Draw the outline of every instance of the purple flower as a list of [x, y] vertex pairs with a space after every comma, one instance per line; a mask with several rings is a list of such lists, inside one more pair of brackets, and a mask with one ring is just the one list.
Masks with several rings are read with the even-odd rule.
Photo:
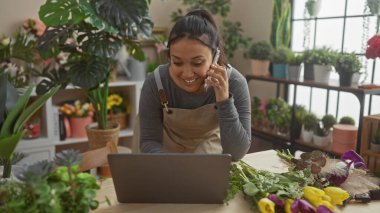
[[350, 151], [346, 151], [341, 157], [342, 162], [343, 161], [348, 160], [354, 163], [354, 167], [356, 168], [367, 169], [365, 162], [361, 156], [353, 150], [348, 150]]
[[314, 213], [316, 212], [313, 206], [305, 200], [301, 199], [296, 199], [291, 206], [291, 209], [292, 213], [299, 213], [297, 212], [306, 213]]
[[276, 197], [278, 196], [274, 194], [270, 194], [268, 197], [271, 201], [275, 203], [276, 206], [280, 206], [282, 209], [285, 205], [285, 201], [280, 199], [281, 198]]
[[323, 205], [319, 205], [316, 210], [316, 213], [332, 213], [334, 212], [330, 210], [330, 209]]

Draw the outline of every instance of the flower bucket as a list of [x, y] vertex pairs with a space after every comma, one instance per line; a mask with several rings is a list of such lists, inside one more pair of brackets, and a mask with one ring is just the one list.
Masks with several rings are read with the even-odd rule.
[[88, 140], [90, 150], [92, 150], [100, 148], [105, 147], [107, 143], [111, 141], [115, 143], [115, 145], [118, 145], [119, 136], [120, 126], [118, 123], [114, 122], [110, 122], [108, 123], [109, 127], [108, 129], [99, 129], [97, 128], [98, 124], [97, 123], [93, 123], [89, 125], [86, 126], [86, 128]]
[[71, 117], [69, 118], [71, 133], [71, 137], [74, 138], [82, 138], [87, 136], [86, 130], [86, 126], [92, 123], [93, 122], [93, 118], [90, 116], [86, 116], [88, 117]]
[[340, 124], [336, 124], [333, 126], [332, 137], [332, 151], [341, 154], [349, 150], [356, 150], [357, 137], [358, 131], [357, 127], [353, 126], [354, 125]]
[[278, 78], [287, 79], [288, 77], [288, 65], [286, 64], [273, 64], [273, 77]]
[[269, 71], [269, 67], [270, 63], [269, 60], [261, 60], [251, 59], [251, 64], [252, 74], [258, 76], [268, 76], [270, 75]]

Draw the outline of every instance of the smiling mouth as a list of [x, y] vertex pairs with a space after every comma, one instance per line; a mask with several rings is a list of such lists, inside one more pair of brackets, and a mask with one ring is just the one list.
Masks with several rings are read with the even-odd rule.
[[188, 84], [193, 84], [191, 83], [195, 82], [196, 79], [192, 79], [190, 80], [183, 80]]

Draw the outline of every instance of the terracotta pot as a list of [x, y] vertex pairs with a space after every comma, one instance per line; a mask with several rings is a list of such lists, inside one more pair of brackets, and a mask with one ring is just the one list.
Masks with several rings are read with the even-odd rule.
[[108, 122], [109, 128], [107, 129], [98, 129], [97, 127], [97, 123], [93, 123], [89, 125], [87, 125], [86, 129], [87, 133], [89, 146], [90, 150], [101, 148], [106, 146], [107, 143], [111, 141], [115, 143], [115, 145], [118, 145], [120, 126], [118, 123], [112, 122]]
[[333, 126], [332, 139], [332, 151], [341, 154], [349, 150], [356, 150], [357, 138], [358, 131], [356, 126], [345, 124], [337, 124]]
[[106, 165], [101, 166], [97, 168], [97, 174], [101, 177], [106, 178], [110, 178], [112, 177], [111, 172], [109, 165], [110, 164], [106, 164]]
[[71, 117], [69, 118], [71, 133], [71, 137], [74, 138], [80, 138], [85, 137], [87, 136], [86, 131], [86, 126], [92, 123], [93, 122], [93, 118], [90, 116], [86, 116], [88, 117]]
[[251, 59], [251, 64], [252, 74], [258, 76], [268, 76], [270, 75], [269, 71], [269, 67], [270, 63], [269, 60], [261, 60]]

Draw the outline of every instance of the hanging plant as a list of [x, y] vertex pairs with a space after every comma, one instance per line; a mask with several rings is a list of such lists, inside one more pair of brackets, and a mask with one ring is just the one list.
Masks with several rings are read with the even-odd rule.
[[380, 4], [380, 0], [367, 0], [367, 5], [369, 9], [371, 14], [373, 15], [377, 15], [379, 14]]
[[309, 17], [316, 17], [318, 14], [320, 10], [321, 4], [321, 0], [307, 0], [305, 4], [305, 8], [306, 8], [309, 15]]

